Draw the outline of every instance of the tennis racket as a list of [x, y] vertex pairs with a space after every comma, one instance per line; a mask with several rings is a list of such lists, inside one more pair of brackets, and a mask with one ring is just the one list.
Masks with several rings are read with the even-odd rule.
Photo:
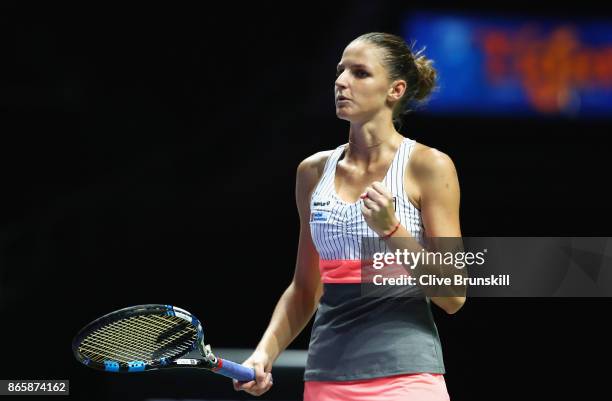
[[83, 364], [94, 369], [110, 372], [134, 372], [170, 368], [200, 368], [244, 382], [254, 380], [255, 376], [254, 370], [231, 361], [215, 357], [209, 345], [205, 345], [203, 328], [199, 320], [187, 311], [171, 305], [148, 304], [129, 307], [103, 316], [84, 327], [74, 338], [72, 345], [74, 356]]

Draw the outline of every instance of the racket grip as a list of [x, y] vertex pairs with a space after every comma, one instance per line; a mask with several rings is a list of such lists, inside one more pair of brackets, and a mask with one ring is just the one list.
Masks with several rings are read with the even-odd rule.
[[254, 369], [236, 363], [228, 360], [219, 358], [219, 363], [221, 367], [215, 370], [215, 373], [219, 374], [244, 382], [255, 380], [255, 373]]

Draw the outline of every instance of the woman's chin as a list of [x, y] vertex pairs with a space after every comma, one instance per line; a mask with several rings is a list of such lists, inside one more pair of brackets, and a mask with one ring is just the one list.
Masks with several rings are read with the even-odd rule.
[[361, 119], [353, 113], [347, 112], [341, 109], [336, 109], [336, 115], [338, 119], [344, 120], [352, 123], [355, 122], [360, 121]]
[[341, 113], [336, 113], [337, 117], [338, 118], [342, 120], [349, 121], [349, 122], [351, 121], [349, 117], [345, 115], [344, 115]]
[[346, 113], [348, 112], [344, 109], [342, 108], [336, 108], [336, 114], [339, 119], [348, 120], [349, 120], [350, 116], [350, 113]]

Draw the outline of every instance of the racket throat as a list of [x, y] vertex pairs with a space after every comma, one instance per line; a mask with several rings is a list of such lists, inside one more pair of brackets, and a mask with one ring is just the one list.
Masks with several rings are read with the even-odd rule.
[[202, 343], [200, 347], [202, 352], [202, 354], [204, 357], [204, 362], [209, 365], [209, 369], [214, 369], [221, 366], [218, 366], [220, 361], [219, 360], [213, 353], [211, 349], [210, 345], [205, 345]]
[[[214, 355], [211, 349], [210, 345], [199, 344], [198, 351], [193, 351], [192, 353], [188, 354], [186, 358], [181, 358], [174, 360], [174, 364], [181, 366], [189, 366], [197, 368], [202, 368], [212, 370], [216, 370], [222, 367], [219, 359]], [[188, 358], [193, 355], [195, 358]]]

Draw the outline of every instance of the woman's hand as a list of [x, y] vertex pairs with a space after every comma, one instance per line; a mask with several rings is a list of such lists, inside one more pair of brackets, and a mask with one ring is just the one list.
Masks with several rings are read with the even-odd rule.
[[398, 219], [395, 215], [393, 196], [385, 187], [381, 182], [376, 181], [366, 188], [365, 192], [360, 196], [363, 200], [362, 213], [366, 222], [371, 229], [377, 233], [381, 237], [392, 231], [398, 223]]
[[269, 390], [272, 386], [271, 364], [269, 356], [265, 352], [256, 350], [247, 360], [242, 363], [243, 366], [252, 367], [255, 371], [255, 380], [248, 382], [239, 382], [234, 379], [233, 382], [234, 389], [237, 391], [244, 391], [255, 396], [260, 396]]

